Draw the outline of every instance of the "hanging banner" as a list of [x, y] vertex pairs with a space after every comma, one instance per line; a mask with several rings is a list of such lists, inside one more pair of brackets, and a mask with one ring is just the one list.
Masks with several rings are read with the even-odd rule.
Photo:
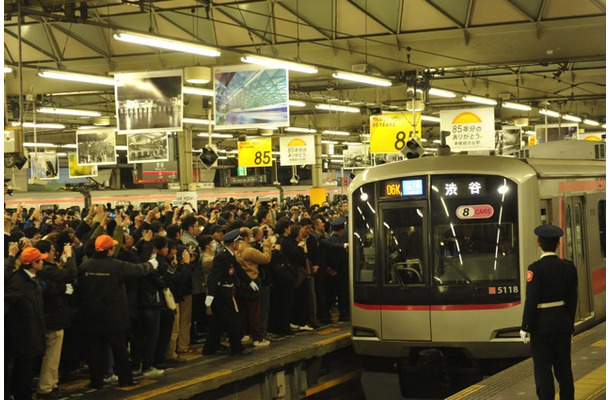
[[315, 165], [315, 142], [314, 135], [305, 135], [303, 136], [294, 136], [280, 137], [280, 163], [282, 166], [303, 165]]
[[96, 165], [84, 166], [79, 166], [78, 163], [77, 153], [68, 153], [69, 177], [70, 178], [98, 177], [98, 171]]
[[[376, 115], [370, 116], [370, 149], [371, 153], [399, 153], [409, 139], [413, 130], [413, 112], [401, 112], [397, 113]], [[416, 122], [415, 133], [418, 138], [421, 138], [421, 113], [416, 111], [415, 116]]]
[[344, 169], [358, 169], [370, 167], [371, 165], [370, 153], [369, 146], [364, 144], [358, 145], [349, 145], [343, 152], [344, 160], [343, 158], [344, 165]]
[[271, 166], [273, 158], [272, 155], [272, 142], [271, 138], [265, 138], [263, 139], [252, 139], [245, 141], [238, 141], [238, 167], [260, 167]]
[[493, 107], [454, 110], [445, 110], [440, 112], [441, 126], [441, 131], [448, 131], [447, 142], [453, 152], [473, 150], [495, 150], [495, 120]]
[[182, 131], [183, 99], [182, 88], [183, 74], [181, 70], [159, 71], [115, 74], [115, 91], [117, 123], [117, 130], [119, 134], [128, 133], [148, 133], [158, 131]]
[[289, 109], [288, 105], [289, 81], [287, 69], [271, 68], [266, 68], [254, 65], [238, 65], [236, 66], [226, 66], [214, 68], [214, 107], [215, 129], [229, 129], [258, 128], [268, 126], [289, 126]]
[[78, 166], [107, 165], [112, 165], [116, 164], [116, 138], [114, 129], [110, 128], [103, 129], [83, 130], [76, 130], [77, 157]]

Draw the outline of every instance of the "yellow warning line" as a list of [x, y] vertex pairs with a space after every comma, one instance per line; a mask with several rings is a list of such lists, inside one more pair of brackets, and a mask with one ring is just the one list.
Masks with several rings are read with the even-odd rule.
[[576, 381], [574, 382], [575, 390], [575, 399], [583, 399], [590, 400], [595, 399], [605, 392], [606, 386], [606, 365], [605, 363], [599, 367]]
[[189, 380], [180, 382], [174, 384], [150, 391], [129, 397], [124, 400], [141, 400], [146, 399], [163, 394], [167, 393], [200, 383], [217, 378], [223, 376], [228, 375], [233, 371], [229, 370], [225, 370], [214, 373], [206, 375]]
[[351, 337], [351, 333], [348, 332], [337, 336], [320, 341], [315, 343], [315, 345], [320, 346], [324, 346]]
[[308, 397], [326, 390], [339, 385], [353, 380], [360, 379], [361, 374], [362, 370], [358, 369], [359, 370], [352, 371], [334, 379], [328, 381], [316, 386], [309, 388], [305, 391], [305, 396]]
[[596, 347], [606, 347], [606, 341], [607, 340], [603, 339], [591, 344], [591, 346]]
[[446, 398], [445, 400], [457, 400], [462, 399], [484, 388], [486, 386], [484, 385], [477, 385], [475, 384], [451, 396]]

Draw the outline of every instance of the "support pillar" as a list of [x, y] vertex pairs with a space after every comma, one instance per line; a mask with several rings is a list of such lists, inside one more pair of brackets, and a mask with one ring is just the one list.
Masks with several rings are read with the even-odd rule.
[[192, 160], [192, 129], [188, 128], [178, 132], [177, 136], [178, 148], [177, 154], [178, 158], [178, 171], [180, 183], [180, 187], [183, 192], [189, 190], [189, 184], [193, 183]]

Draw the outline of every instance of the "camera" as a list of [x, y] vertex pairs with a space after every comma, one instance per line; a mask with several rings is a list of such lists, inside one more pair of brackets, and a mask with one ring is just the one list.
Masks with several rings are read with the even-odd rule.
[[108, 215], [109, 218], [114, 218], [116, 217], [116, 213], [113, 212], [109, 212]]

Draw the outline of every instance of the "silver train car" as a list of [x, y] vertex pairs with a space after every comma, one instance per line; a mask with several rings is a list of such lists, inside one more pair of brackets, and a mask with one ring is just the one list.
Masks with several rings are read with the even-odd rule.
[[596, 161], [566, 159], [568, 152], [559, 152], [557, 159], [451, 155], [418, 158], [369, 168], [358, 174], [349, 187], [350, 291], [354, 349], [358, 354], [398, 361], [399, 382], [404, 396], [409, 380], [422, 364], [422, 357], [430, 357], [443, 363], [467, 361], [476, 365], [485, 360], [529, 356], [529, 347], [520, 342], [519, 333], [525, 297], [526, 273], [528, 265], [540, 256], [533, 229], [542, 223], [554, 223], [566, 231], [560, 243], [560, 256], [573, 260], [577, 267], [579, 278], [579, 302], [576, 319], [576, 330], [583, 330], [606, 317], [605, 260], [605, 174], [605, 159]]
[[[110, 203], [112, 207], [131, 204], [137, 207], [144, 204], [155, 204], [166, 201], [175, 203], [179, 192], [167, 189], [128, 189], [126, 190], [93, 190], [89, 192], [92, 204], [105, 204]], [[28, 208], [33, 207], [52, 208], [56, 206], [63, 209], [76, 206], [82, 209], [85, 205], [85, 198], [81, 193], [73, 191], [32, 191], [30, 192], [14, 192], [12, 196], [5, 196], [5, 206], [9, 209], [15, 209], [20, 204]], [[212, 202], [221, 199], [227, 200], [231, 198], [240, 199], [249, 199], [252, 203], [257, 199], [281, 198], [278, 187], [222, 187], [210, 189], [197, 189], [197, 201], [205, 200]], [[309, 195], [311, 186], [283, 186], [282, 191], [283, 196], [293, 198], [297, 195]], [[330, 187], [326, 189], [330, 197], [340, 193], [340, 188]]]

